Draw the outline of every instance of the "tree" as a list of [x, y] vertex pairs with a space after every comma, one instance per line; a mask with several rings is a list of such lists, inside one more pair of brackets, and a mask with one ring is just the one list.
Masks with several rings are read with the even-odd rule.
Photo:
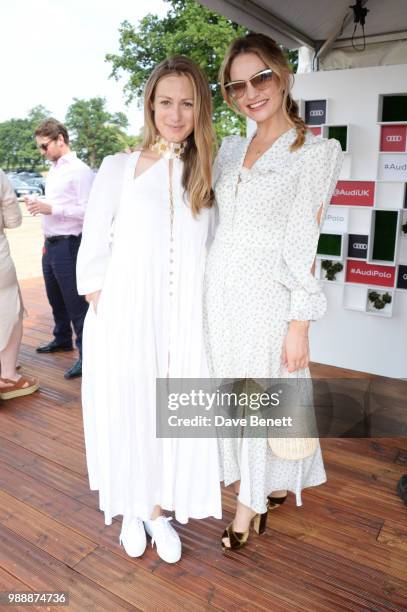
[[65, 121], [66, 126], [70, 132], [72, 148], [76, 151], [79, 157], [93, 168], [97, 168], [106, 155], [113, 154], [126, 148], [129, 144], [133, 144], [132, 137], [127, 136], [124, 130], [128, 125], [126, 114], [119, 112], [112, 115], [106, 108], [106, 99], [99, 97], [86, 100], [74, 98], [73, 102], [68, 109]]
[[[128, 102], [141, 97], [146, 80], [156, 64], [168, 56], [175, 54], [183, 54], [194, 60], [207, 74], [213, 96], [215, 130], [219, 141], [226, 135], [234, 133], [246, 134], [246, 122], [244, 118], [237, 115], [227, 107], [222, 98], [218, 83], [218, 73], [221, 62], [231, 41], [236, 37], [245, 35], [248, 30], [215, 13], [210, 11], [194, 0], [167, 0], [170, 8], [166, 16], [162, 19], [155, 15], [150, 14], [143, 18], [136, 27], [125, 21], [121, 24], [119, 31], [120, 54], [106, 54], [106, 60], [112, 64], [111, 77], [118, 79], [124, 71], [130, 77], [125, 87]], [[295, 71], [297, 63], [297, 52], [288, 52], [288, 58]]]
[[44, 167], [44, 162], [42, 157], [36, 146], [34, 135], [35, 129], [40, 122], [50, 115], [49, 111], [43, 106], [37, 106], [29, 111], [27, 118], [23, 119], [18, 119], [14, 118], [4, 122], [0, 123], [0, 165], [3, 169], [10, 170], [22, 168], [32, 170]]
[[228, 134], [245, 132], [245, 120], [230, 110], [223, 101], [217, 82], [217, 77], [220, 63], [231, 41], [238, 36], [244, 35], [247, 31], [242, 27], [217, 14], [210, 11], [194, 0], [168, 0], [171, 8], [166, 16], [162, 19], [150, 13], [140, 21], [137, 29], [127, 21], [122, 23], [119, 30], [120, 40], [120, 54], [106, 54], [106, 60], [112, 64], [112, 77], [118, 79], [123, 71], [128, 74], [129, 79], [125, 87], [128, 103], [137, 97], [141, 97], [145, 83], [154, 66], [163, 59], [174, 54], [182, 54], [191, 58], [206, 72], [213, 94], [215, 130], [219, 139]]

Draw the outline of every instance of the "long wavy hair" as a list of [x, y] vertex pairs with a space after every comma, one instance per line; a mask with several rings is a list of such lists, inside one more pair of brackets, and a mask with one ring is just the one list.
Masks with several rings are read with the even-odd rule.
[[304, 143], [307, 130], [307, 126], [299, 115], [299, 110], [298, 105], [293, 99], [291, 93], [294, 77], [287, 60], [283, 52], [273, 39], [261, 33], [252, 33], [242, 37], [235, 39], [231, 44], [222, 63], [219, 73], [219, 80], [223, 97], [227, 104], [234, 110], [239, 112], [235, 102], [230, 96], [225, 88], [225, 84], [231, 80], [230, 75], [231, 66], [233, 61], [239, 54], [246, 53], [254, 53], [263, 61], [266, 66], [272, 69], [277, 78], [283, 93], [282, 106], [283, 113], [289, 124], [296, 128], [297, 136], [291, 147], [292, 152], [301, 147]]
[[193, 111], [194, 115], [194, 129], [188, 138], [182, 157], [184, 164], [182, 179], [182, 184], [187, 194], [193, 215], [197, 216], [202, 208], [212, 207], [214, 198], [212, 187], [212, 164], [215, 142], [215, 138], [212, 123], [212, 98], [207, 80], [201, 68], [187, 57], [177, 55], [164, 60], [157, 65], [149, 77], [145, 87], [144, 96], [144, 129], [143, 148], [149, 148], [156, 140], [158, 133], [154, 120], [153, 102], [157, 85], [160, 79], [173, 74], [187, 76], [192, 84], [194, 99]]

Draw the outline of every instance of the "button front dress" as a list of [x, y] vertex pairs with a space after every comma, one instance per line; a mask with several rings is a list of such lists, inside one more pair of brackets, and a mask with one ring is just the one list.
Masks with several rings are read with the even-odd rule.
[[194, 219], [181, 183], [183, 161], [173, 159], [173, 191], [174, 215], [171, 229], [169, 186], [169, 160], [162, 158], [135, 179], [134, 174], [139, 152], [129, 155], [120, 154], [106, 158], [95, 180], [86, 212], [82, 242], [78, 258], [78, 287], [81, 295], [102, 289], [97, 312], [90, 306], [85, 322], [84, 333], [82, 398], [87, 461], [91, 489], [97, 489], [106, 524], [117, 514], [149, 520], [155, 504], [174, 512], [178, 521], [185, 523], [190, 518], [221, 517], [218, 452], [216, 439], [156, 438], [156, 377], [196, 378], [208, 376], [202, 325], [202, 291], [208, 239], [214, 213], [213, 209], [205, 209]]
[[[291, 153], [290, 148], [296, 137], [296, 129], [290, 129], [282, 135], [250, 169], [242, 167], [250, 139], [234, 136], [224, 139], [215, 164], [214, 186], [219, 217], [218, 226], [207, 260], [204, 294], [204, 322], [210, 372], [215, 378], [310, 378], [309, 368], [290, 374], [281, 361], [282, 351], [290, 320], [317, 320], [326, 311], [326, 300], [319, 283], [311, 273], [320, 230], [317, 221], [318, 210], [323, 206], [322, 222], [340, 171], [342, 155], [339, 143], [334, 140], [326, 140], [307, 134], [304, 146]], [[241, 479], [239, 500], [258, 512], [265, 512], [267, 495], [273, 491], [287, 489], [296, 495], [297, 504], [301, 505], [301, 489], [325, 482], [326, 478], [319, 444], [312, 456], [299, 460], [282, 459], [273, 454], [265, 438], [220, 439], [221, 477], [227, 485]]]

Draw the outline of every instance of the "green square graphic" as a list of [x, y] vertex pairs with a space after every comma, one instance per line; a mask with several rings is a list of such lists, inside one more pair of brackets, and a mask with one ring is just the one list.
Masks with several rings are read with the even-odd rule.
[[321, 255], [340, 256], [341, 254], [342, 239], [342, 235], [328, 234], [320, 234], [317, 250], [317, 254]]
[[337, 139], [340, 143], [343, 152], [347, 150], [347, 130], [348, 130], [347, 126], [328, 126], [328, 137]]
[[397, 95], [383, 96], [382, 117], [382, 121], [386, 122], [407, 121], [407, 94], [401, 94]]
[[373, 248], [372, 253], [372, 259], [379, 261], [394, 261], [397, 229], [398, 214], [397, 211], [375, 211]]

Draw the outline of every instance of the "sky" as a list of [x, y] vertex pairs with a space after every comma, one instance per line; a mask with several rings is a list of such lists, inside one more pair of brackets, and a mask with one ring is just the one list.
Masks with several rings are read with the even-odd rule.
[[57, 119], [63, 121], [67, 110], [74, 97], [85, 99], [101, 96], [107, 98], [107, 109], [111, 112], [124, 111], [129, 120], [129, 133], [137, 133], [143, 124], [142, 113], [135, 102], [126, 107], [123, 89], [126, 79], [118, 82], [108, 78], [111, 71], [111, 64], [104, 61], [105, 54], [119, 52], [119, 26], [125, 19], [134, 25], [149, 12], [163, 17], [170, 6], [161, 0], [15, 0], [0, 4], [0, 22], [1, 26], [0, 47], [2, 93], [0, 99], [0, 122], [13, 118], [24, 118], [30, 109], [42, 103]]

